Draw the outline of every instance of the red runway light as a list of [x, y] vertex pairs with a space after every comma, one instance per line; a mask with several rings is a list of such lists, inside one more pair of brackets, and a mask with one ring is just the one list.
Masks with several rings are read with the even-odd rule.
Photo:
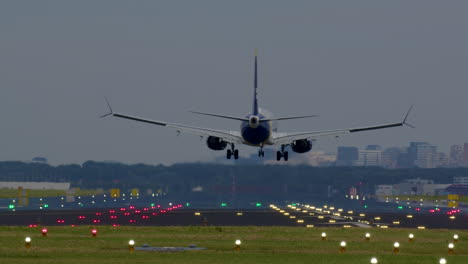
[[61, 224], [65, 223], [65, 221], [60, 219], [55, 222], [59, 223], [63, 223]]
[[120, 208], [121, 211], [125, 211], [127, 209], [125, 208]]
[[91, 231], [92, 237], [96, 237], [98, 232], [98, 230], [96, 229], [92, 229]]
[[94, 215], [99, 216], [103, 214], [99, 212], [98, 212]]
[[135, 207], [133, 206], [128, 207], [131, 209], [135, 209]]
[[109, 213], [115, 213], [115, 210], [110, 210]]
[[42, 236], [47, 236], [48, 230], [47, 228], [44, 228], [40, 231], [42, 232]]

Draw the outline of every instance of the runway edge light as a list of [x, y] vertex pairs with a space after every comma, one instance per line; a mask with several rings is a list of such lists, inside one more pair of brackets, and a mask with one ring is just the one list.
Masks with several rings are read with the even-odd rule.
[[235, 249], [236, 251], [240, 251], [241, 241], [242, 240], [237, 239], [235, 242]]
[[31, 246], [31, 238], [30, 237], [26, 237], [25, 240], [25, 246], [28, 250]]
[[129, 248], [130, 253], [131, 252], [134, 252], [134, 248], [135, 242], [134, 240], [129, 240], [128, 244]]

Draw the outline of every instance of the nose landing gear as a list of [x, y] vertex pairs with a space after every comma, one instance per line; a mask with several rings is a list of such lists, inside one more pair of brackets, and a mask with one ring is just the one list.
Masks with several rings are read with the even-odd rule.
[[261, 147], [260, 145], [260, 151], [259, 149], [258, 156], [260, 157], [264, 157], [263, 144]]

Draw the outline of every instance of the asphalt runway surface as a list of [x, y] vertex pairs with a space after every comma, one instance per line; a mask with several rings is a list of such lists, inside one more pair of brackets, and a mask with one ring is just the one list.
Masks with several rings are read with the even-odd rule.
[[63, 210], [40, 210], [8, 211], [0, 212], [0, 225], [25, 226], [33, 226], [37, 225], [52, 226], [90, 225], [95, 226], [101, 225], [172, 226], [292, 226], [315, 227], [370, 227], [389, 228], [400, 227], [404, 228], [451, 229], [468, 229], [468, 215], [455, 214], [449, 215], [444, 213], [436, 214], [379, 213], [331, 210], [321, 209], [321, 211], [303, 207], [290, 208], [286, 206], [282, 208], [274, 206], [274, 208], [253, 210], [211, 209], [189, 209], [175, 206], [170, 208], [138, 208], [132, 207], [122, 208]]

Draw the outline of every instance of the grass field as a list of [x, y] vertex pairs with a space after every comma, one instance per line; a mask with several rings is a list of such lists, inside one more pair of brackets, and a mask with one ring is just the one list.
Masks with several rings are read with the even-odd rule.
[[[50, 227], [48, 237], [41, 237], [40, 228], [16, 227], [0, 227], [0, 263], [18, 264], [33, 263], [45, 263], [49, 264], [62, 263], [97, 263], [101, 264], [132, 263], [283, 263], [344, 263], [348, 264], [369, 263], [372, 256], [376, 256], [380, 263], [410, 263], [414, 264], [439, 263], [439, 257], [446, 257], [448, 264], [468, 264], [468, 231], [399, 229], [325, 228], [277, 227], [111, 227], [107, 226], [99, 227], [98, 237], [91, 237], [89, 225], [79, 227]], [[187, 246], [192, 243], [208, 249], [202, 251], [169, 253], [136, 251], [131, 254], [128, 249], [128, 239], [134, 239], [137, 246], [146, 243], [152, 246]], [[455, 232], [461, 237], [455, 248], [455, 254], [448, 256], [447, 246]], [[392, 253], [393, 242], [400, 241], [401, 251], [396, 255]], [[347, 251], [339, 254], [339, 244], [343, 239], [348, 243]], [[28, 235], [32, 238], [31, 248], [26, 250], [23, 239]], [[241, 252], [234, 251], [235, 239], [242, 239]], [[372, 236], [370, 243], [364, 240], [364, 232], [370, 232]], [[410, 232], [415, 234], [415, 241], [409, 244], [407, 237]], [[320, 236], [321, 232], [326, 232], [329, 240], [321, 241]]]

